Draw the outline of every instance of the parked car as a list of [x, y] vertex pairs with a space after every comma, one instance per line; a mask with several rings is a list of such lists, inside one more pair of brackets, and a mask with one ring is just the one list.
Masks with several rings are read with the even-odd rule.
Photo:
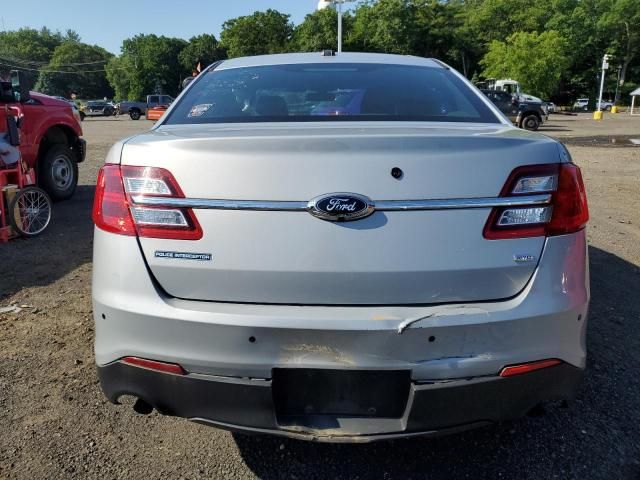
[[100, 100], [93, 100], [91, 101], [87, 101], [85, 105], [81, 108], [81, 112], [86, 116], [92, 117], [101, 116], [112, 116], [115, 111], [115, 106], [108, 102]]
[[543, 107], [546, 107], [546, 109], [549, 114], [552, 113], [556, 113], [557, 109], [556, 110], [556, 106], [553, 102], [549, 101], [545, 101], [544, 103], [543, 101]]
[[159, 95], [156, 94], [152, 95], [147, 95], [147, 102], [131, 101], [124, 101], [117, 104], [116, 107], [120, 114], [128, 114], [132, 120], [138, 120], [144, 115], [146, 116], [148, 110], [158, 107], [168, 107], [173, 102], [174, 98], [167, 95]]
[[[576, 110], [588, 111], [589, 107], [589, 98], [580, 98], [573, 104], [573, 109]], [[603, 100], [602, 103], [602, 110], [610, 111], [614, 103], [609, 101]], [[596, 103], [596, 109], [598, 107]]]
[[512, 94], [498, 90], [481, 90], [499, 109], [506, 116], [518, 127], [533, 131], [538, 130], [539, 126], [546, 120], [548, 113], [542, 108], [542, 104], [530, 102], [522, 102], [516, 99]]
[[6, 132], [6, 106], [20, 101], [26, 119], [20, 129], [21, 140], [20, 151], [25, 164], [36, 171], [39, 186], [45, 190], [53, 200], [62, 200], [70, 198], [75, 191], [78, 179], [78, 166], [85, 158], [86, 144], [82, 136], [82, 130], [79, 119], [68, 102], [45, 95], [29, 91], [29, 85], [24, 84], [24, 78], [16, 74], [14, 78], [19, 79], [13, 84], [9, 82], [0, 82], [0, 136]]
[[[94, 207], [93, 307], [95, 322], [95, 352], [101, 388], [112, 403], [124, 395], [136, 396], [135, 408], [139, 413], [160, 412], [223, 428], [329, 442], [366, 441], [454, 431], [521, 416], [548, 399], [572, 398], [587, 360], [585, 338], [589, 298], [586, 234], [588, 207], [580, 171], [563, 145], [552, 138], [516, 128], [459, 73], [436, 60], [396, 55], [345, 53], [306, 53], [230, 59], [206, 69], [151, 130], [113, 145], [98, 176]], [[332, 92], [363, 90], [359, 105], [337, 114], [343, 98], [331, 110], [326, 103]]]

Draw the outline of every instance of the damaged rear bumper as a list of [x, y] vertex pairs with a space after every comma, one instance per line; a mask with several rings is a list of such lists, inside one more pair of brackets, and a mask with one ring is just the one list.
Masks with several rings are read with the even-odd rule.
[[[163, 413], [186, 418], [201, 423], [226, 429], [254, 433], [267, 433], [308, 440], [328, 442], [362, 442], [420, 435], [434, 435], [450, 433], [522, 416], [542, 401], [571, 398], [582, 376], [582, 370], [565, 364], [507, 378], [494, 376], [423, 383], [410, 381], [403, 408], [394, 417], [382, 417], [373, 412], [369, 415], [353, 416], [336, 414], [287, 416], [283, 409], [281, 396], [276, 394], [275, 379], [230, 378], [195, 374], [177, 375], [162, 373], [120, 362], [116, 362], [98, 368], [102, 388], [109, 399], [115, 403], [121, 395], [130, 394], [142, 399]], [[368, 389], [367, 385], [354, 383], [354, 389]], [[362, 392], [352, 390], [355, 398]]]

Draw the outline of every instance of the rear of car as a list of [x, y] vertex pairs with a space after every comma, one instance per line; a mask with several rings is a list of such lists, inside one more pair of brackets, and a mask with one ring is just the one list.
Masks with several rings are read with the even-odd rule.
[[94, 208], [95, 221], [93, 295], [96, 336], [95, 350], [102, 389], [114, 403], [123, 395], [137, 396], [139, 411], [157, 410], [215, 426], [326, 441], [361, 441], [452, 431], [521, 416], [542, 401], [572, 397], [586, 363], [585, 334], [589, 295], [585, 226], [588, 212], [581, 176], [563, 146], [549, 138], [514, 128], [492, 103], [453, 70], [436, 61], [411, 57], [369, 54], [292, 54], [229, 60], [211, 67], [190, 84], [152, 131], [120, 142], [111, 149], [98, 180]]

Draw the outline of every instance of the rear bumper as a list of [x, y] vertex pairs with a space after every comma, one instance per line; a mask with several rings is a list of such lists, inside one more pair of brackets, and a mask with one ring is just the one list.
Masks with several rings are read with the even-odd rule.
[[[135, 238], [94, 231], [94, 255], [93, 303], [96, 328], [95, 353], [103, 390], [112, 402], [125, 393], [140, 397], [163, 412], [226, 428], [332, 441], [362, 441], [411, 435], [441, 433], [520, 416], [543, 400], [571, 397], [586, 362], [586, 330], [589, 296], [586, 232], [548, 238], [534, 276], [524, 290], [514, 298], [502, 301], [458, 305], [354, 307], [260, 305], [189, 301], [167, 297], [152, 281]], [[275, 417], [271, 378], [275, 369], [320, 369], [350, 371], [377, 371], [400, 370], [409, 372], [410, 394], [403, 417], [391, 419], [339, 419], [321, 429], [310, 417], [304, 427]], [[118, 362], [127, 355], [179, 364], [190, 374], [183, 376], [158, 373]], [[497, 376], [504, 366], [557, 358], [565, 364], [510, 378]]]
[[184, 376], [162, 373], [117, 362], [98, 368], [102, 388], [108, 398], [115, 404], [121, 395], [129, 394], [141, 398], [164, 414], [174, 415], [217, 427], [251, 433], [268, 433], [308, 440], [331, 442], [364, 442], [401, 437], [444, 434], [523, 416], [533, 407], [546, 400], [571, 398], [580, 382], [583, 370], [564, 364], [509, 378], [495, 376], [426, 383], [411, 382], [404, 412], [398, 418], [317, 416], [308, 416], [299, 418], [283, 417], [278, 414], [277, 398], [273, 394], [271, 379], [262, 380], [189, 374]]

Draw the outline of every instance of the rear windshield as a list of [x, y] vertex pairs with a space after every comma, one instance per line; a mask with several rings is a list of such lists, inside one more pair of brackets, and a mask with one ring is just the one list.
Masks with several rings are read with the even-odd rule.
[[208, 71], [198, 78], [188, 92], [181, 98], [164, 123], [169, 124], [327, 121], [429, 121], [499, 123], [499, 119], [461, 79], [448, 70], [441, 68], [378, 64], [297, 64], [293, 65], [262, 66]]

